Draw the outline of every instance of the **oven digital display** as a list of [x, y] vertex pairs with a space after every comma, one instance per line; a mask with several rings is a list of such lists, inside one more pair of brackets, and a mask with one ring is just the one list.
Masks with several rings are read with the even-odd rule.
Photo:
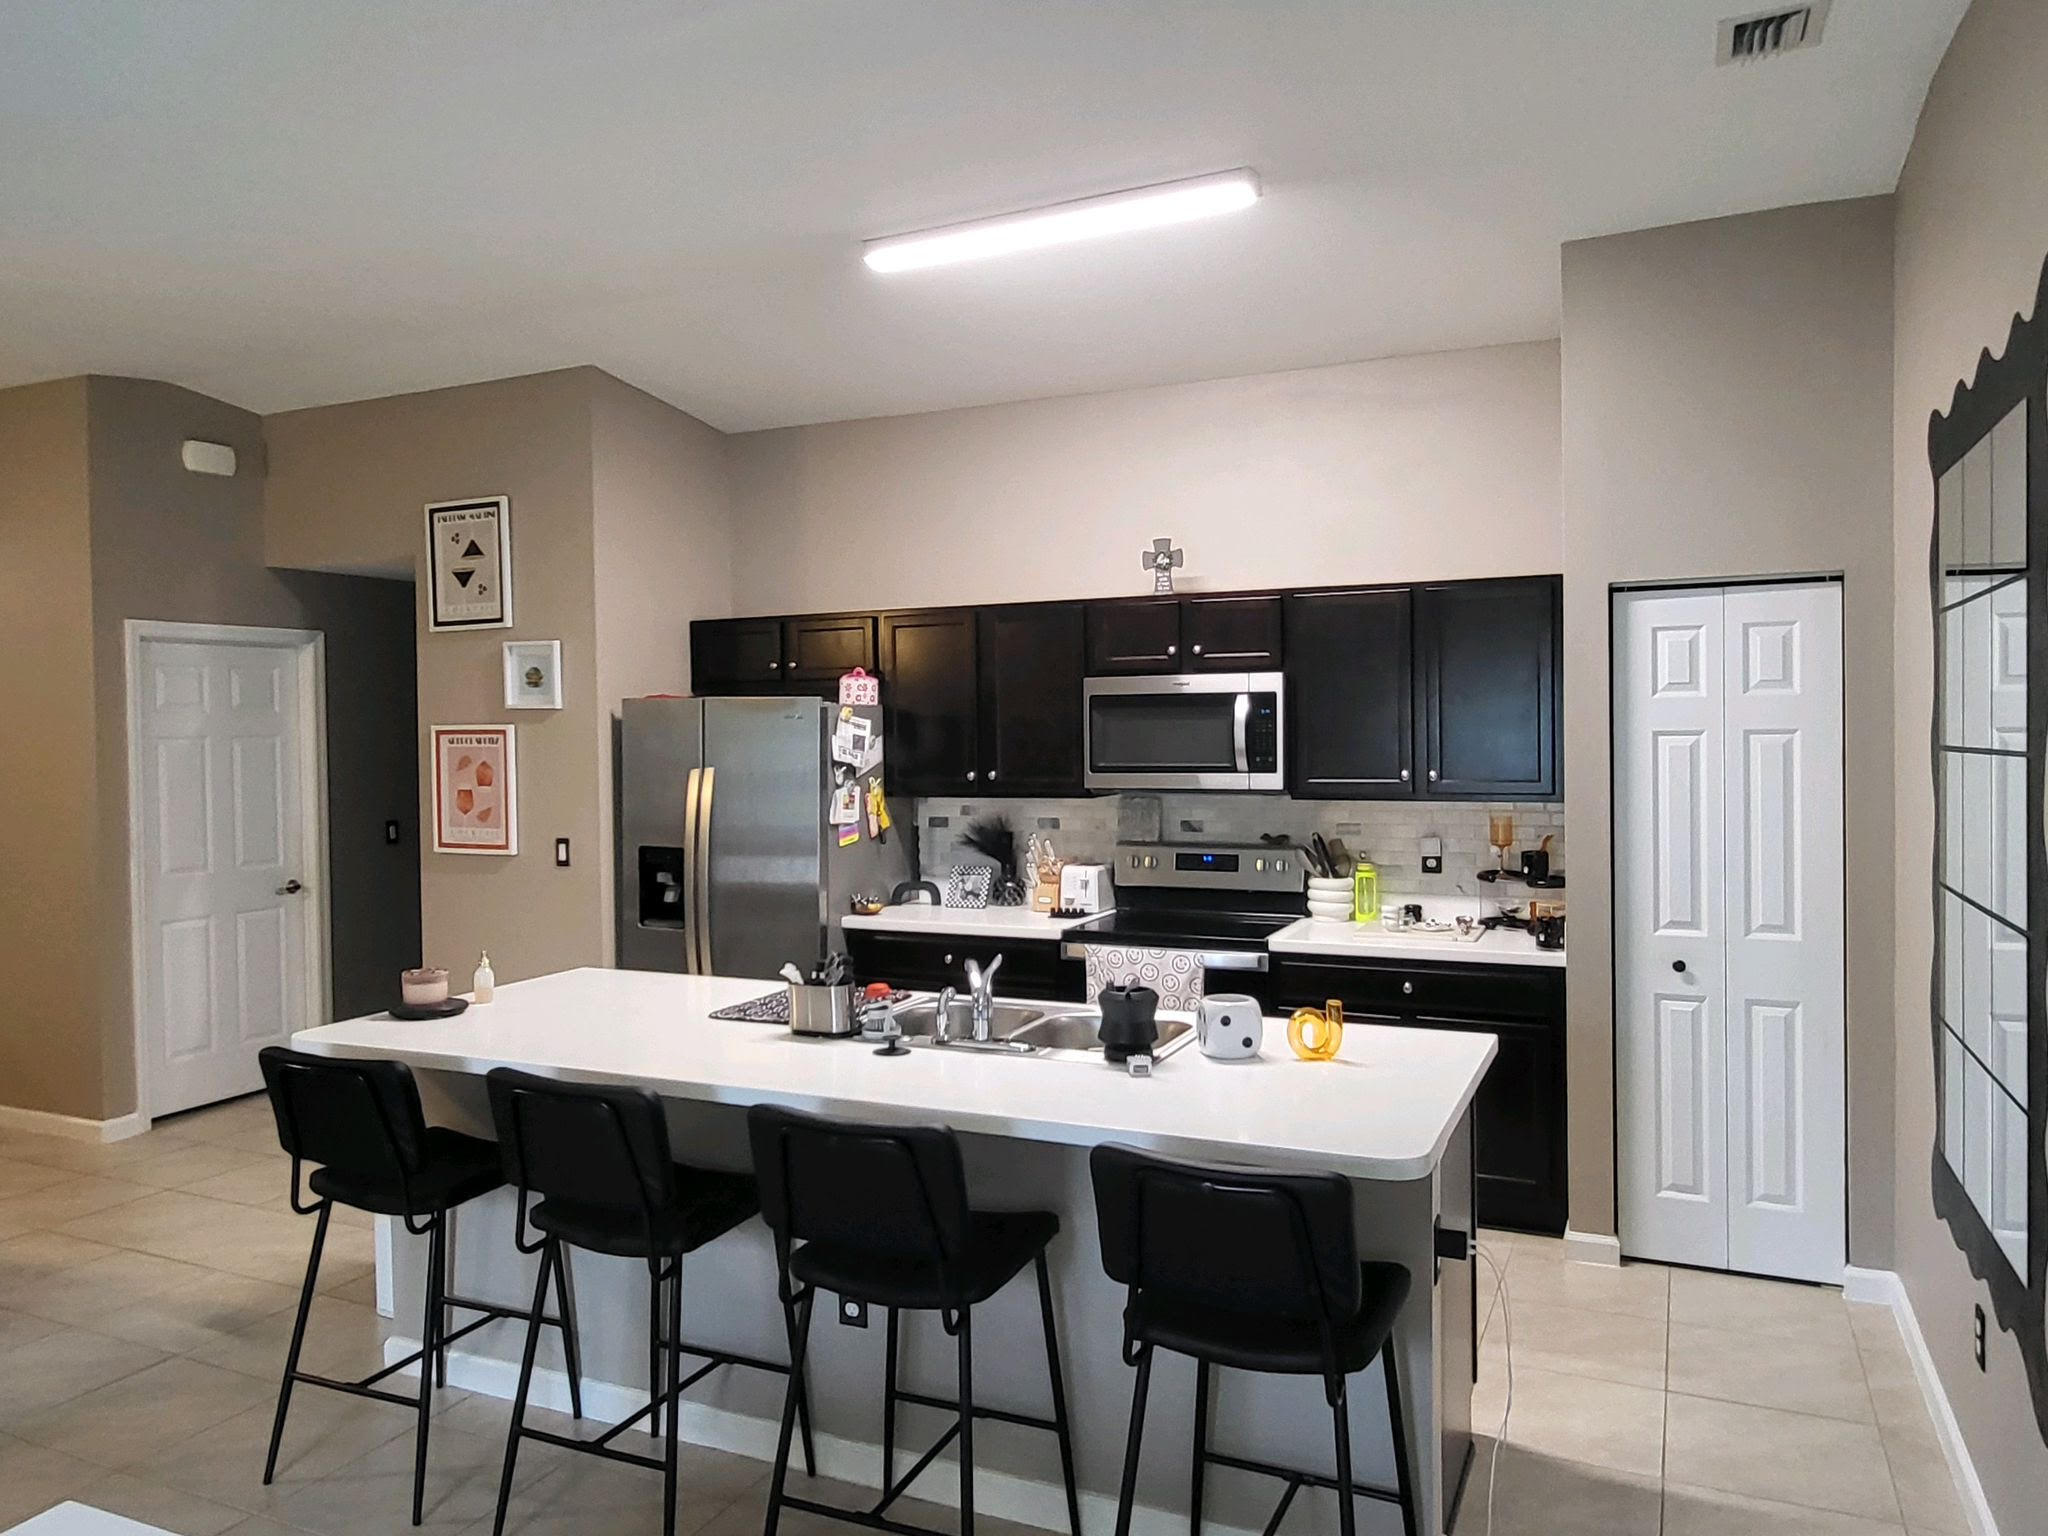
[[1175, 854], [1175, 868], [1179, 871], [1202, 871], [1224, 873], [1237, 873], [1240, 868], [1239, 855], [1234, 853], [1214, 852], [1190, 852], [1182, 851]]

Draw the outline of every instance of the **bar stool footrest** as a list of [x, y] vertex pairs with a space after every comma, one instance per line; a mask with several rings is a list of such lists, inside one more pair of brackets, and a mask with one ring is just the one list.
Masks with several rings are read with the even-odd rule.
[[[1331, 1476], [1254, 1460], [1212, 1450], [1205, 1450], [1199, 1453], [1203, 1462], [1273, 1477], [1287, 1482], [1291, 1487], [1283, 1497], [1282, 1510], [1300, 1486], [1309, 1486], [1334, 1491], [1340, 1488], [1338, 1480]], [[1353, 1480], [1352, 1492], [1355, 1497], [1366, 1497], [1397, 1504], [1402, 1501], [1399, 1492]]]

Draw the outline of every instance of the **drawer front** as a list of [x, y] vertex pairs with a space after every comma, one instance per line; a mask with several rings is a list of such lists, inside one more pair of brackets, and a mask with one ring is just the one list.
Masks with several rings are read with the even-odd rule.
[[1307, 957], [1274, 956], [1277, 1000], [1289, 1009], [1337, 997], [1349, 1008], [1372, 1012], [1425, 1013], [1517, 1018], [1563, 1018], [1565, 978], [1561, 969], [1502, 966], [1426, 965], [1320, 960]]
[[1062, 962], [1055, 942], [1031, 940], [1005, 942], [991, 939], [944, 936], [912, 936], [849, 929], [847, 938], [857, 977], [861, 982], [884, 981], [908, 990], [935, 991], [947, 985], [966, 991], [965, 964], [969, 958], [984, 966], [1000, 954], [1004, 960], [994, 982], [997, 996], [1080, 1002], [1085, 983], [1079, 962]]

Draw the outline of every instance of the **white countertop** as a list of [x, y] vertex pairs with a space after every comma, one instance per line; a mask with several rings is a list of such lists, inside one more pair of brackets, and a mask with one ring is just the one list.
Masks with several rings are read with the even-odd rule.
[[300, 1032], [295, 1047], [334, 1055], [396, 1058], [418, 1069], [476, 1074], [508, 1065], [568, 1079], [639, 1084], [670, 1098], [739, 1105], [767, 1102], [870, 1118], [945, 1122], [957, 1130], [1084, 1147], [1118, 1139], [1175, 1155], [1327, 1167], [1356, 1178], [1404, 1180], [1426, 1177], [1437, 1164], [1498, 1048], [1492, 1034], [1348, 1025], [1335, 1063], [1304, 1063], [1287, 1052], [1285, 1023], [1269, 1023], [1264, 1056], [1251, 1062], [1212, 1062], [1191, 1048], [1163, 1059], [1150, 1079], [1136, 1079], [1098, 1060], [1013, 1059], [927, 1049], [881, 1058], [866, 1041], [798, 1038], [780, 1026], [711, 1020], [709, 1012], [775, 990], [772, 981], [585, 968], [500, 986], [494, 1001], [447, 1020], [408, 1023], [379, 1014]]
[[874, 915], [848, 914], [841, 919], [846, 927], [898, 933], [1056, 940], [1067, 928], [1101, 914], [1066, 917], [1057, 917], [1022, 907], [949, 907], [924, 904], [893, 905]]
[[1540, 949], [1529, 932], [1509, 929], [1492, 929], [1476, 940], [1461, 939], [1453, 934], [1411, 931], [1391, 932], [1376, 923], [1341, 922], [1304, 918], [1277, 932], [1267, 942], [1272, 953], [1331, 958], [1420, 960], [1444, 963], [1487, 964], [1564, 968], [1566, 951]]

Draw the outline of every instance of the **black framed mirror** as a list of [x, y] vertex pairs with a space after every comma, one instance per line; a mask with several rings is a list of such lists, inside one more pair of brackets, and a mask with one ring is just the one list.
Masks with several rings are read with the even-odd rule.
[[1936, 825], [1933, 882], [1935, 953], [1931, 1002], [1937, 1108], [1932, 1170], [1934, 1204], [1992, 1297], [1999, 1325], [2020, 1342], [2039, 1423], [2048, 1435], [2048, 1347], [2044, 1347], [2044, 1297], [2048, 1297], [2048, 1019], [2048, 817], [2044, 817], [2044, 742], [2048, 742], [2048, 386], [2048, 265], [2029, 320], [2016, 317], [2002, 356], [1981, 355], [1974, 379], [1958, 383], [1950, 409], [1931, 417], [1927, 450], [1936, 499], [1931, 566], [1935, 653], [1932, 759]]

